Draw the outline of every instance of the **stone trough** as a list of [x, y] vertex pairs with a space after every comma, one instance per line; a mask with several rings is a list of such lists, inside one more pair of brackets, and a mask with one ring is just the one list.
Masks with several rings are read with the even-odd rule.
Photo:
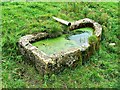
[[94, 52], [94, 51], [98, 50], [100, 44], [100, 40], [102, 32], [102, 28], [101, 25], [94, 21], [88, 18], [86, 18], [81, 20], [73, 22], [72, 22], [69, 28], [70, 31], [73, 31], [80, 28], [89, 27], [93, 28], [93, 35], [97, 37], [97, 42], [96, 42], [92, 44], [87, 43], [87, 45], [82, 45], [78, 48], [79, 47], [74, 47], [70, 48], [66, 51], [62, 50], [61, 52], [57, 53], [56, 53], [49, 55], [45, 52], [39, 49], [31, 43], [36, 41], [45, 39], [49, 37], [49, 33], [44, 33], [42, 32], [35, 34], [26, 35], [20, 38], [20, 40], [18, 42], [19, 49], [22, 55], [26, 57], [26, 59], [33, 63], [38, 71], [43, 75], [45, 74], [49, 74], [59, 72], [65, 68], [68, 67], [72, 67], [72, 68], [79, 64], [80, 65], [82, 65], [82, 62], [86, 61]]

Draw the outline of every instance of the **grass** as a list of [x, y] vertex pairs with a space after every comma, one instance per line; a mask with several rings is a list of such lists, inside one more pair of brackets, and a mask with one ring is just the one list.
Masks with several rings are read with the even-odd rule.
[[[2, 84], [3, 82], [2, 88], [25, 88], [23, 87], [30, 88], [61, 88], [59, 87], [66, 88], [100, 88], [120, 88], [119, 81], [118, 83], [119, 77], [119, 72], [118, 68], [119, 58], [119, 47], [120, 43], [119, 41], [120, 37], [119, 36], [120, 32], [118, 30], [118, 3], [110, 2], [91, 2], [93, 3], [86, 2], [72, 3], [74, 2], [62, 3], [53, 2], [49, 3], [45, 2], [41, 3], [37, 2], [28, 3], [16, 2], [11, 3], [9, 2], [2, 2], [0, 5], [2, 5], [2, 42], [1, 40], [2, 46]], [[68, 68], [64, 70], [64, 71], [57, 75], [53, 74], [50, 78], [46, 75], [43, 77], [37, 72], [33, 66], [25, 62], [26, 61], [21, 55], [18, 50], [17, 42], [21, 36], [23, 36], [27, 34], [36, 33], [41, 31], [50, 33], [54, 35], [53, 31], [54, 32], [58, 34], [63, 31], [63, 29], [67, 31], [67, 27], [56, 22], [50, 17], [54, 16], [70, 21], [74, 21], [88, 17], [94, 20], [102, 25], [103, 29], [101, 44], [99, 51], [95, 53], [85, 65], [79, 66], [78, 66], [74, 69], [70, 69]], [[55, 26], [59, 27], [58, 31], [54, 31]], [[110, 43], [115, 43], [115, 46], [109, 46]]]

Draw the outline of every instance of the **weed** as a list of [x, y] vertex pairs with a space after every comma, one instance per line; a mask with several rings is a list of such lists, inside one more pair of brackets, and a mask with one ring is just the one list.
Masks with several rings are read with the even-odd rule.
[[97, 43], [98, 39], [97, 36], [93, 35], [88, 38], [89, 39], [89, 43], [92, 44], [93, 44]]

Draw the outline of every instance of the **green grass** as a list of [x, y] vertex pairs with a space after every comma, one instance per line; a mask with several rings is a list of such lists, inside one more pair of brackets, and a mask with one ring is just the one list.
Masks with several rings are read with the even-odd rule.
[[[2, 5], [2, 61], [2, 80], [3, 84], [2, 87], [5, 88], [21, 88], [19, 87], [25, 88], [23, 87], [37, 88], [41, 87], [41, 88], [45, 87], [50, 88], [58, 87], [67, 88], [67, 87], [72, 88], [86, 88], [90, 87], [103, 88], [120, 88], [118, 80], [119, 80], [119, 72], [118, 68], [119, 56], [119, 47], [120, 43], [119, 41], [120, 37], [119, 36], [120, 32], [118, 30], [118, 3], [108, 2], [101, 2], [97, 3], [95, 2], [91, 3], [87, 2], [72, 3], [74, 2], [62, 3], [53, 3], [55, 2], [47, 3], [48, 2], [40, 3], [34, 2], [30, 3], [14, 2], [13, 3], [7, 2], [2, 2], [0, 5]], [[76, 67], [76, 68], [72, 70], [68, 68], [64, 70], [64, 71], [57, 75], [53, 74], [50, 78], [46, 75], [43, 77], [37, 72], [33, 66], [26, 63], [26, 59], [23, 58], [19, 52], [17, 44], [17, 42], [21, 36], [28, 34], [40, 32], [46, 32], [51, 33], [51, 37], [53, 35], [59, 35], [65, 29], [67, 33], [67, 27], [59, 23], [54, 21], [51, 16], [55, 16], [62, 19], [70, 21], [74, 21], [85, 18], [87, 17], [92, 19], [101, 24], [103, 28], [103, 31], [101, 43], [100, 50], [93, 55], [90, 59], [85, 65]], [[115, 46], [109, 46], [109, 43], [115, 43]], [[56, 27], [57, 25], [58, 29], [56, 29], [55, 25]], [[58, 30], [59, 31], [55, 31], [55, 29]]]

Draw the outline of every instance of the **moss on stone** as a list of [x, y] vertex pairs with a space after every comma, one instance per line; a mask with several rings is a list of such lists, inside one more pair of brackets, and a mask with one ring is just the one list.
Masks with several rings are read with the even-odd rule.
[[97, 36], [93, 35], [89, 37], [88, 40], [89, 40], [89, 44], [93, 44], [97, 43], [98, 39]]

